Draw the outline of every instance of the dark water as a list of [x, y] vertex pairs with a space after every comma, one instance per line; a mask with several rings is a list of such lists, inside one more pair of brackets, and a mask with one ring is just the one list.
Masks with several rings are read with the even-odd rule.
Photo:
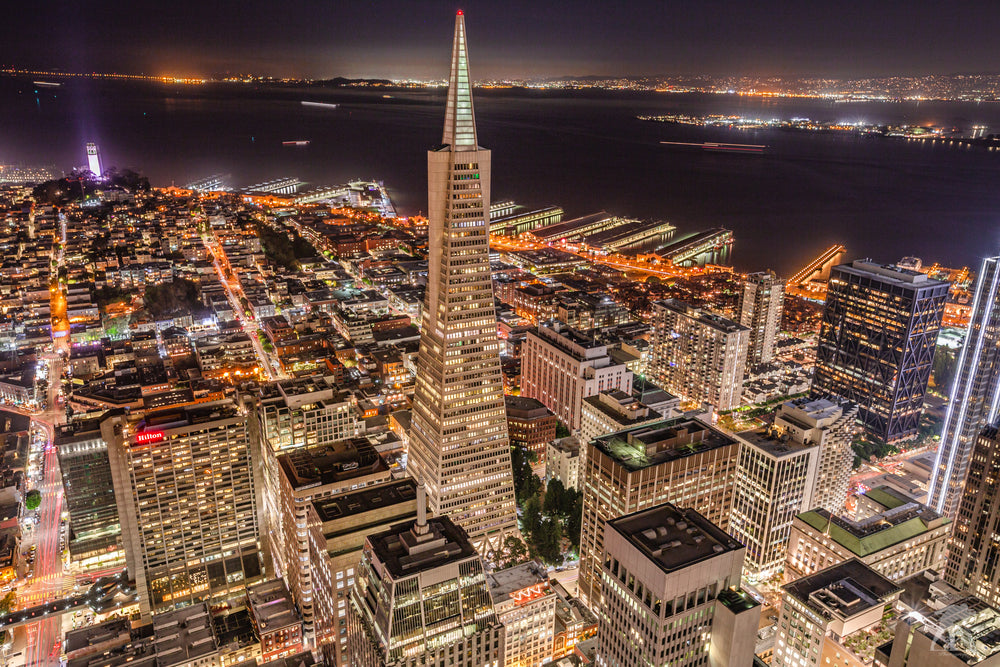
[[[748, 99], [735, 96], [516, 92], [487, 90], [476, 97], [480, 144], [493, 150], [493, 199], [512, 198], [526, 205], [560, 204], [571, 217], [603, 209], [628, 216], [670, 220], [683, 233], [713, 226], [731, 227], [737, 236], [732, 260], [741, 269], [773, 268], [788, 275], [835, 241], [846, 244], [849, 255], [893, 261], [908, 254], [955, 266], [975, 264], [982, 255], [1000, 251], [1000, 152], [896, 140], [768, 131], [746, 132], [635, 121], [635, 114], [686, 113], [741, 113], [748, 116], [967, 126], [983, 124], [1000, 133], [1000, 105], [961, 103], [838, 104], [817, 101]], [[0, 79], [0, 161], [55, 165], [64, 169], [85, 163], [84, 142], [99, 142], [105, 164], [141, 168], [155, 184], [184, 183], [217, 172], [229, 172], [236, 186], [292, 175], [315, 184], [333, 184], [360, 177], [384, 179], [402, 213], [426, 210], [426, 149], [439, 141], [443, 114], [443, 91], [392, 92], [393, 99], [382, 99], [383, 92], [267, 90], [227, 87], [78, 82], [36, 93], [30, 81]], [[764, 156], [720, 154], [660, 146], [660, 140], [759, 143], [771, 146]], [[336, 110], [302, 107], [301, 99], [339, 102]], [[281, 147], [281, 141], [310, 139], [308, 148]]]

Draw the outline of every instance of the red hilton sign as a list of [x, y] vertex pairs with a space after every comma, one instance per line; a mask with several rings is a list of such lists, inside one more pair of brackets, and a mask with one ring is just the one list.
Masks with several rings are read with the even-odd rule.
[[136, 434], [136, 444], [146, 444], [159, 441], [164, 439], [164, 431], [143, 431]]

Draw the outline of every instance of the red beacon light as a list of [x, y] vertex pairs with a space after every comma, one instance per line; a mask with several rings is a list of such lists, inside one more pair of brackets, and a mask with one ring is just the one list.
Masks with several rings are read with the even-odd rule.
[[458, 11], [457, 9], [457, 15], [460, 16], [464, 15], [464, 14], [463, 10], [459, 9]]

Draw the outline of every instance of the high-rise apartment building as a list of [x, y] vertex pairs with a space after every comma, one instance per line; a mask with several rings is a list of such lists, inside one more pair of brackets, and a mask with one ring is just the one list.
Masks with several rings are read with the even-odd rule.
[[761, 606], [740, 588], [744, 552], [742, 545], [695, 511], [665, 504], [608, 521], [601, 564], [601, 582], [604, 604], [599, 613], [597, 664], [603, 667], [633, 667], [637, 665], [669, 665], [673, 667], [752, 667]]
[[428, 518], [422, 486], [418, 491], [417, 519], [371, 535], [367, 538], [351, 595], [348, 616], [348, 662], [355, 667], [447, 667], [453, 665], [473, 667], [502, 667], [504, 663], [505, 631], [494, 609], [482, 560], [463, 530], [447, 517]]
[[739, 442], [721, 431], [696, 419], [676, 418], [600, 437], [588, 444], [581, 479], [583, 486], [583, 507], [580, 554], [579, 594], [582, 600], [593, 609], [600, 609], [600, 577], [605, 523], [613, 518], [669, 502], [694, 509], [723, 530], [728, 528], [739, 453]]
[[457, 13], [442, 145], [428, 152], [428, 274], [409, 439], [408, 468], [415, 479], [425, 484], [431, 513], [451, 517], [484, 552], [517, 529], [512, 476], [489, 253], [490, 151], [478, 146], [463, 13]]
[[633, 374], [624, 364], [615, 362], [609, 355], [607, 344], [596, 337], [554, 321], [541, 324], [536, 331], [529, 331], [522, 347], [521, 394], [542, 401], [571, 431], [581, 427], [582, 404], [584, 400], [602, 391], [617, 390], [631, 394]]
[[584, 444], [600, 436], [676, 416], [676, 414], [662, 415], [641, 402], [633, 395], [616, 389], [609, 391], [601, 391], [596, 395], [584, 399], [581, 414], [580, 439]]
[[710, 405], [717, 411], [733, 409], [740, 406], [750, 332], [747, 327], [722, 317], [673, 299], [653, 302], [652, 334], [649, 365], [650, 373], [666, 390], [689, 401]]
[[315, 643], [333, 667], [350, 667], [347, 651], [347, 606], [367, 534], [384, 530], [400, 522], [412, 522], [416, 517], [416, 483], [407, 477], [313, 500], [309, 508], [308, 524], [309, 536], [308, 544], [312, 581]]
[[136, 577], [142, 615], [176, 608], [202, 601], [224, 602], [243, 595], [246, 586], [262, 579], [257, 512], [250, 458], [245, 413], [229, 400], [149, 412], [139, 422], [129, 422], [123, 413], [103, 420], [101, 425], [109, 456], [129, 572]]
[[265, 551], [276, 574], [283, 576], [288, 566], [284, 559], [285, 549], [274, 541], [283, 539], [287, 529], [282, 523], [286, 516], [281, 507], [281, 470], [277, 460], [283, 453], [306, 447], [339, 442], [351, 439], [363, 432], [365, 423], [358, 419], [357, 402], [351, 393], [334, 388], [320, 376], [281, 381], [263, 385], [256, 394], [244, 398], [244, 402], [253, 410], [249, 422], [255, 479], [258, 490], [258, 503], [261, 508], [262, 533], [268, 537], [264, 545]]
[[778, 434], [792, 442], [816, 446], [818, 459], [815, 483], [813, 488], [811, 505], [805, 509], [820, 507], [839, 514], [846, 502], [854, 455], [852, 446], [858, 409], [857, 405], [824, 399], [812, 399], [804, 397], [785, 402], [775, 411], [773, 425]]
[[997, 426], [990, 426], [981, 431], [977, 438], [969, 460], [969, 467], [963, 495], [957, 511], [944, 577], [948, 583], [977, 597], [994, 606], [1000, 606], [1000, 433]]
[[125, 557], [107, 445], [102, 436], [99, 418], [71, 422], [56, 429], [54, 441], [64, 488], [65, 507], [69, 514], [69, 548], [71, 561], [82, 570], [105, 569], [124, 564]]
[[958, 359], [957, 375], [951, 390], [940, 441], [930, 479], [928, 490], [928, 504], [948, 516], [954, 517], [957, 513], [972, 453], [979, 431], [996, 420], [1000, 403], [1000, 295], [997, 290], [1000, 283], [1000, 257], [992, 257], [984, 260], [978, 273], [967, 335]]
[[891, 443], [916, 435], [950, 283], [931, 279], [925, 274], [891, 265], [879, 265], [867, 259], [832, 268], [821, 326], [812, 394], [819, 397], [833, 395], [859, 404], [859, 417], [869, 435], [883, 442]]
[[784, 585], [772, 667], [799, 667], [815, 665], [845, 665], [849, 667], [861, 667], [870, 661], [876, 647], [871, 645], [878, 635], [869, 631], [881, 624], [903, 589], [856, 559], [852, 559]]
[[773, 272], [749, 274], [744, 284], [738, 308], [740, 324], [748, 328], [750, 332], [748, 345], [747, 362], [748, 369], [758, 365], [770, 362], [774, 356], [774, 346], [780, 328], [784, 303], [784, 285]]
[[786, 581], [792, 581], [854, 558], [859, 560], [886, 578], [897, 582], [928, 569], [940, 571], [945, 558], [952, 522], [928, 507], [914, 503], [909, 503], [860, 521], [855, 521], [831, 513], [824, 509], [815, 509], [801, 513], [794, 518], [789, 536], [785, 569]]
[[805, 445], [780, 436], [774, 429], [741, 432], [737, 435], [741, 441], [731, 517], [728, 532], [746, 546], [745, 572], [752, 582], [766, 579], [779, 572], [784, 566], [791, 525], [796, 514], [811, 506], [818, 461], [818, 448], [812, 445]]
[[509, 667], [539, 667], [552, 660], [556, 603], [557, 597], [549, 582], [547, 570], [537, 563], [528, 562], [488, 574], [487, 578], [497, 616], [505, 631], [504, 666]]
[[356, 438], [351, 440], [291, 450], [279, 456], [280, 480], [279, 511], [282, 515], [281, 520], [273, 523], [281, 526], [281, 532], [268, 535], [275, 561], [284, 563], [283, 575], [291, 593], [301, 611], [307, 643], [315, 646], [316, 637], [317, 597], [328, 592], [319, 590], [309, 554], [310, 542], [308, 528], [310, 507], [316, 500], [388, 481], [391, 477], [390, 470], [366, 438]]

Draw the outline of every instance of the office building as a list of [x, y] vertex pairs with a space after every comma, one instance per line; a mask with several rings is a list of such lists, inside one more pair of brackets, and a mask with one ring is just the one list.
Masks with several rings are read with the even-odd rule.
[[665, 504], [607, 521], [600, 577], [604, 604], [599, 614], [597, 664], [606, 667], [632, 667], [636, 665], [751, 667], [761, 611], [759, 604], [739, 588], [744, 554], [743, 546], [697, 512]]
[[600, 610], [600, 575], [605, 523], [613, 518], [669, 502], [694, 509], [724, 530], [728, 527], [739, 454], [739, 441], [721, 431], [696, 419], [676, 418], [600, 437], [587, 444], [587, 451], [581, 476], [583, 487], [583, 507], [580, 554], [579, 594], [584, 603], [596, 610]]
[[856, 559], [852, 559], [784, 585], [772, 667], [796, 667], [831, 664], [849, 667], [860, 667], [871, 663], [879, 634], [869, 631], [883, 623], [903, 589]]
[[558, 420], [552, 412], [538, 400], [520, 396], [506, 395], [505, 400], [508, 430], [511, 446], [520, 446], [537, 455], [539, 461], [545, 461], [546, 447], [555, 437]]
[[728, 532], [746, 547], [745, 570], [748, 579], [753, 582], [767, 579], [780, 572], [784, 565], [792, 522], [796, 515], [812, 505], [813, 490], [815, 486], [818, 448], [813, 445], [806, 445], [781, 436], [772, 428], [738, 433], [740, 449], [730, 522]]
[[505, 632], [495, 612], [481, 558], [463, 530], [448, 517], [428, 518], [423, 486], [418, 488], [417, 519], [371, 535], [367, 538], [351, 595], [348, 616], [348, 663], [356, 667], [407, 666], [446, 667], [453, 664], [474, 667], [499, 667], [504, 664]]
[[807, 509], [821, 507], [838, 514], [846, 504], [854, 456], [852, 442], [856, 429], [858, 406], [826, 399], [813, 399], [804, 397], [785, 402], [775, 411], [773, 423], [774, 429], [780, 436], [787, 437], [789, 441], [817, 447], [817, 469], [811, 504]]
[[1000, 434], [996, 425], [981, 430], [969, 459], [969, 468], [962, 498], [957, 511], [944, 578], [948, 583], [977, 597], [994, 606], [1000, 606]]
[[443, 136], [439, 147], [428, 152], [428, 277], [417, 361], [407, 466], [413, 477], [426, 485], [431, 514], [451, 517], [484, 552], [517, 529], [517, 524], [489, 252], [490, 151], [478, 147], [463, 13], [457, 13]]
[[592, 641], [596, 636], [598, 625], [598, 617], [577, 598], [570, 595], [566, 590], [564, 586], [554, 579], [550, 579], [550, 584], [557, 596], [555, 610], [554, 636], [552, 652], [552, 661], [557, 661], [573, 653], [577, 644], [583, 642]]
[[597, 395], [585, 398], [583, 402], [581, 414], [580, 440], [586, 443], [600, 436], [653, 422], [676, 415], [663, 415], [644, 404], [632, 395], [618, 389], [601, 391]]
[[108, 449], [128, 569], [135, 577], [140, 597], [140, 611], [144, 615], [209, 600], [216, 604], [243, 597], [246, 586], [262, 579], [254, 482], [251, 471], [245, 414], [232, 401], [218, 401], [150, 412], [133, 424], [121, 413], [102, 420], [101, 427]]
[[547, 452], [545, 461], [546, 469], [546, 476], [547, 480], [559, 479], [565, 489], [580, 489], [581, 448], [580, 439], [576, 436], [568, 436], [560, 439], [554, 440], [547, 445]]
[[580, 428], [582, 417], [582, 404], [585, 399], [608, 389], [631, 393], [633, 375], [623, 363], [617, 363], [609, 356], [608, 345], [593, 335], [573, 329], [556, 321], [541, 324], [536, 331], [529, 331], [522, 346], [521, 395], [539, 399], [572, 431]]
[[487, 578], [496, 614], [505, 631], [504, 665], [508, 667], [540, 667], [552, 659], [556, 602], [557, 596], [550, 585], [547, 572], [543, 566], [533, 562], [528, 562], [488, 574]]
[[893, 640], [878, 649], [874, 657], [874, 667], [1000, 667], [1000, 610], [975, 597], [966, 597], [942, 608], [907, 615], [897, 622]]
[[54, 442], [63, 484], [65, 508], [69, 515], [69, 547], [71, 562], [82, 570], [103, 569], [124, 565], [125, 557], [107, 445], [101, 434], [100, 419], [87, 419], [56, 427]]
[[833, 395], [858, 404], [860, 419], [871, 438], [891, 444], [917, 434], [949, 283], [931, 279], [925, 274], [891, 265], [879, 265], [867, 259], [832, 268], [820, 332], [812, 395], [819, 397]]
[[740, 406], [750, 332], [745, 326], [674, 299], [653, 302], [652, 333], [649, 368], [650, 374], [666, 390], [690, 402], [710, 405], [716, 411], [729, 410]]
[[740, 324], [750, 329], [747, 358], [748, 368], [768, 363], [774, 358], [774, 346], [781, 324], [784, 302], [784, 285], [772, 271], [748, 275], [742, 291], [738, 308]]
[[362, 489], [316, 499], [310, 504], [308, 521], [309, 539], [309, 560], [311, 565], [314, 600], [316, 645], [321, 648], [329, 664], [335, 666], [350, 667], [347, 658], [347, 605], [367, 535], [416, 518], [416, 484], [410, 477], [368, 486]]
[[968, 329], [958, 360], [957, 372], [946, 410], [942, 433], [928, 487], [928, 504], [948, 516], [956, 517], [973, 449], [980, 430], [995, 422], [1000, 406], [1000, 295], [997, 288], [1000, 283], [1000, 257], [992, 257], [984, 260], [978, 273]]
[[793, 521], [789, 538], [785, 568], [786, 580], [791, 581], [854, 558], [859, 560], [886, 578], [898, 582], [928, 569], [940, 571], [943, 566], [952, 522], [924, 505], [908, 503], [857, 522], [822, 509], [814, 509], [798, 514]]
[[316, 638], [315, 629], [317, 612], [316, 597], [327, 593], [318, 589], [311, 561], [307, 556], [310, 548], [308, 526], [310, 505], [317, 500], [330, 496], [388, 481], [391, 477], [390, 470], [366, 438], [356, 438], [351, 440], [291, 450], [279, 456], [280, 479], [279, 512], [283, 515], [278, 523], [282, 528], [282, 533], [269, 535], [274, 560], [283, 564], [282, 572], [293, 598], [301, 610], [307, 643], [314, 647]]

